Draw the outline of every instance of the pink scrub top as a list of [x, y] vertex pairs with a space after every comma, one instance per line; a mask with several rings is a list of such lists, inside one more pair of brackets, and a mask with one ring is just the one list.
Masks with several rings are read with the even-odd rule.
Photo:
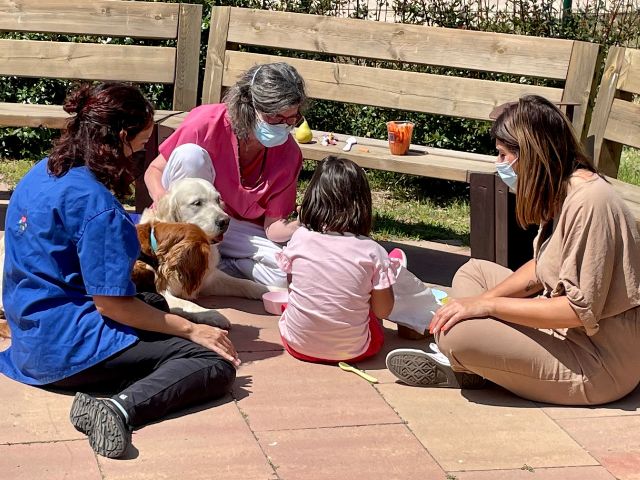
[[297, 180], [302, 164], [302, 154], [298, 145], [291, 135], [283, 145], [267, 149], [265, 162], [260, 180], [249, 189], [242, 185], [239, 168], [238, 141], [231, 124], [225, 104], [208, 104], [194, 108], [174, 133], [161, 144], [159, 151], [167, 160], [175, 148], [186, 143], [194, 143], [206, 149], [210, 156], [216, 174], [214, 184], [225, 204], [225, 211], [235, 219], [246, 220], [262, 225], [265, 217], [278, 218], [285, 218], [295, 210]]

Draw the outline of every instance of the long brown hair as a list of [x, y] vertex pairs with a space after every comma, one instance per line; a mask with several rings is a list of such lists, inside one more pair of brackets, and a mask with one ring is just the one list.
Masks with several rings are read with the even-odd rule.
[[304, 195], [301, 207], [300, 222], [311, 230], [323, 233], [327, 232], [348, 233], [369, 236], [372, 226], [372, 202], [371, 193], [367, 178], [362, 168], [350, 160], [333, 156], [328, 156], [317, 165], [311, 180]]
[[68, 120], [66, 128], [55, 144], [48, 161], [48, 168], [51, 174], [57, 177], [63, 176], [73, 167], [86, 166], [96, 177], [102, 183], [118, 195], [125, 195], [129, 193], [130, 185], [135, 178], [136, 166], [130, 155], [126, 156], [120, 134], [124, 130], [128, 139], [132, 139], [139, 133], [150, 126], [153, 120], [154, 108], [137, 87], [117, 82], [94, 85], [85, 84], [68, 95], [63, 107], [66, 112], [74, 115]]
[[502, 142], [508, 149], [517, 155], [516, 216], [519, 225], [524, 228], [533, 224], [540, 224], [553, 218], [558, 212], [566, 196], [569, 178], [579, 168], [597, 172], [595, 167], [581, 145], [567, 117], [551, 102], [540, 96], [528, 95], [507, 106], [496, 120], [491, 130], [492, 137]]

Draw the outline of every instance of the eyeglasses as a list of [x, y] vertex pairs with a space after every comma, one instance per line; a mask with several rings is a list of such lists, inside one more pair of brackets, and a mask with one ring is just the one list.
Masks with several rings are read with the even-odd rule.
[[263, 120], [267, 123], [272, 125], [285, 124], [292, 126], [297, 126], [302, 123], [304, 116], [298, 111], [294, 114], [289, 116], [261, 114]]

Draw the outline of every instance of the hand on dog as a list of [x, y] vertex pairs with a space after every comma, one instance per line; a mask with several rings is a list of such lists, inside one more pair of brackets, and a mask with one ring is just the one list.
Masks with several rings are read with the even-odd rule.
[[193, 324], [193, 328], [189, 336], [189, 340], [211, 350], [215, 351], [223, 357], [231, 362], [235, 367], [239, 366], [241, 362], [238, 356], [237, 351], [228, 337], [228, 332], [222, 329], [202, 324]]

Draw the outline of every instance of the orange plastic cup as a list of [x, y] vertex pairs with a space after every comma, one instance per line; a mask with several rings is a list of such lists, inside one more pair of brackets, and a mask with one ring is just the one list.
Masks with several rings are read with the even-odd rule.
[[391, 154], [396, 155], [406, 155], [410, 147], [414, 123], [407, 121], [391, 121], [386, 123], [388, 132], [388, 141]]

